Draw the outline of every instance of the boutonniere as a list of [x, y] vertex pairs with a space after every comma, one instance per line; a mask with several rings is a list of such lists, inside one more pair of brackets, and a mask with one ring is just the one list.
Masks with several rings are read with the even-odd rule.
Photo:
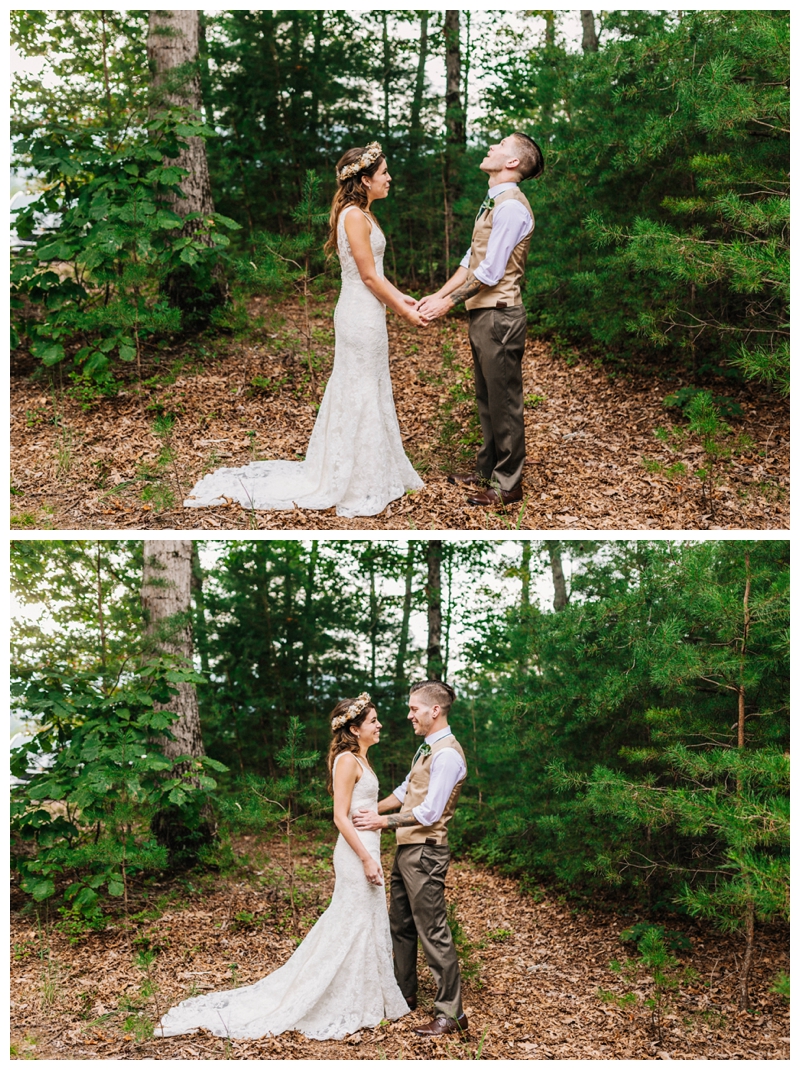
[[420, 756], [425, 757], [431, 753], [431, 747], [428, 743], [423, 743], [420, 747]]

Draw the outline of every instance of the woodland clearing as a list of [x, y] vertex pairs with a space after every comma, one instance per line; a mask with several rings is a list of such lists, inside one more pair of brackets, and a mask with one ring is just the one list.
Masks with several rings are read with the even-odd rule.
[[[254, 298], [242, 309], [238, 331], [223, 341], [199, 338], [175, 348], [144, 352], [142, 387], [130, 376], [116, 396], [83, 401], [56, 368], [52, 382], [23, 355], [12, 362], [12, 528], [56, 529], [495, 530], [689, 530], [786, 529], [789, 522], [789, 403], [754, 384], [713, 383], [709, 388], [739, 405], [741, 415], [731, 418], [732, 436], [746, 433], [753, 442], [717, 464], [711, 501], [696, 474], [705, 461], [698, 437], [688, 435], [674, 450], [653, 437], [659, 427], [681, 426], [680, 414], [664, 408], [663, 399], [686, 385], [681, 379], [616, 371], [613, 363], [582, 359], [577, 353], [540, 340], [529, 340], [523, 365], [527, 448], [523, 503], [495, 511], [467, 505], [462, 491], [446, 481], [448, 472], [471, 467], [478, 438], [466, 317], [457, 315], [419, 331], [389, 316], [390, 358], [396, 404], [406, 451], [427, 485], [422, 490], [393, 503], [377, 517], [338, 518], [333, 510], [254, 511], [233, 502], [218, 508], [190, 509], [180, 504], [202, 474], [224, 465], [236, 468], [257, 459], [302, 458], [333, 358], [332, 296], [313, 297], [309, 317], [297, 301]], [[642, 460], [667, 467], [683, 461], [685, 477], [649, 470]]]
[[[694, 968], [697, 978], [681, 985], [664, 1013], [662, 1043], [654, 1042], [649, 1013], [641, 1001], [649, 989], [646, 979], [637, 984], [638, 1005], [624, 1008], [598, 998], [598, 989], [623, 990], [608, 962], [625, 955], [619, 932], [642, 919], [642, 912], [614, 913], [535, 887], [522, 892], [519, 882], [464, 859], [451, 864], [446, 897], [454, 906], [469, 1028], [467, 1039], [415, 1037], [410, 1028], [429, 1019], [434, 995], [432, 976], [420, 959], [420, 1009], [404, 1018], [338, 1041], [312, 1041], [295, 1032], [256, 1041], [233, 1041], [206, 1033], [163, 1039], [151, 1037], [150, 1027], [165, 1010], [188, 995], [252, 983], [287, 960], [296, 945], [286, 891], [287, 846], [279, 840], [241, 836], [232, 842], [237, 861], [226, 873], [193, 874], [136, 890], [131, 895], [127, 928], [121, 908], [105, 931], [84, 933], [73, 945], [66, 934], [19, 911], [24, 897], [12, 892], [12, 1055], [17, 1058], [56, 1059], [658, 1059], [789, 1059], [789, 1005], [770, 989], [778, 970], [788, 970], [788, 937], [784, 927], [759, 927], [751, 976], [751, 1010], [736, 1010], [741, 937], [721, 934], [685, 918], [659, 919], [690, 938], [691, 950], [681, 954], [681, 964]], [[326, 906], [333, 887], [330, 835], [306, 838], [297, 850], [298, 936], [303, 935]], [[147, 974], [135, 960], [142, 950], [154, 953]], [[393, 851], [384, 844], [384, 871], [388, 879]]]

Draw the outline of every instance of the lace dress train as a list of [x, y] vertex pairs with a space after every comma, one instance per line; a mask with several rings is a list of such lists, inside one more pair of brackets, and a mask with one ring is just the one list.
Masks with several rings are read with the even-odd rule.
[[[315, 1040], [340, 1039], [363, 1028], [374, 1028], [384, 1019], [397, 1019], [410, 1011], [394, 978], [391, 941], [384, 887], [368, 883], [359, 858], [340, 834], [334, 852], [335, 887], [330, 905], [289, 960], [281, 967], [251, 986], [189, 998], [167, 1012], [155, 1030], [156, 1037], [192, 1033], [203, 1027], [218, 1036], [242, 1039], [276, 1035], [294, 1029]], [[363, 773], [354, 788], [350, 814], [359, 808], [376, 809], [378, 798], [378, 781], [373, 771], [363, 766]], [[359, 832], [360, 838], [376, 861], [380, 859], [380, 832]]]
[[[424, 485], [405, 455], [394, 403], [389, 365], [385, 306], [363, 284], [351, 252], [343, 222], [347, 212], [359, 209], [350, 206], [341, 213], [338, 226], [338, 244], [343, 283], [334, 316], [335, 338], [334, 365], [313, 430], [304, 461], [258, 461], [239, 468], [222, 468], [200, 479], [183, 505], [192, 507], [220, 505], [225, 497], [234, 499], [246, 507], [258, 509], [326, 509], [336, 505], [337, 515], [347, 517], [378, 515], [393, 500]], [[370, 240], [378, 274], [382, 276], [386, 241], [378, 226], [372, 225]]]

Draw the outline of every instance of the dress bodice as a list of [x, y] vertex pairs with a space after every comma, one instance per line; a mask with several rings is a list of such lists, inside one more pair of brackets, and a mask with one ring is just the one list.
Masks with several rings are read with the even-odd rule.
[[[351, 211], [361, 211], [357, 206], [349, 205], [340, 213], [337, 230], [338, 255], [340, 262], [343, 285], [346, 282], [357, 282], [363, 285], [346, 233], [344, 222], [347, 213]], [[367, 220], [371, 227], [370, 234], [370, 243], [378, 275], [383, 277], [383, 259], [386, 246], [386, 240], [381, 230], [372, 220]]]
[[[348, 816], [352, 817], [358, 809], [376, 810], [378, 800], [379, 786], [376, 774], [360, 758], [355, 758], [363, 770], [362, 774], [354, 786], [351, 803]], [[342, 755], [338, 754], [333, 765], [334, 774], [337, 762]]]

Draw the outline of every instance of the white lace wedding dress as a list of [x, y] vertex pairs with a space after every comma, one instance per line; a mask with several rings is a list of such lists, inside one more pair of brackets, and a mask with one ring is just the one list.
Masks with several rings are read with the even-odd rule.
[[[221, 505], [226, 497], [254, 509], [326, 509], [336, 505], [337, 516], [374, 516], [407, 491], [424, 487], [405, 454], [395, 409], [389, 367], [385, 306], [362, 283], [343, 225], [347, 211], [360, 210], [351, 205], [342, 211], [338, 225], [338, 245], [342, 276], [341, 294], [334, 314], [335, 340], [334, 366], [323, 397], [304, 461], [258, 461], [239, 468], [222, 468], [200, 479], [183, 505], [189, 507]], [[378, 274], [382, 276], [386, 240], [379, 228], [372, 223], [370, 240]]]
[[[257, 1038], [296, 1029], [313, 1040], [340, 1039], [363, 1028], [375, 1027], [384, 1019], [395, 1020], [410, 1011], [394, 978], [391, 941], [384, 887], [368, 883], [360, 859], [340, 834], [334, 852], [335, 887], [331, 903], [286, 964], [251, 986], [189, 998], [167, 1012], [155, 1030], [155, 1036], [170, 1036], [193, 1032], [202, 1027], [216, 1035], [238, 1039]], [[354, 786], [350, 815], [360, 808], [375, 810], [378, 802], [378, 781], [373, 771], [362, 764], [363, 774]], [[380, 860], [380, 833], [359, 831], [358, 835], [374, 859]]]

